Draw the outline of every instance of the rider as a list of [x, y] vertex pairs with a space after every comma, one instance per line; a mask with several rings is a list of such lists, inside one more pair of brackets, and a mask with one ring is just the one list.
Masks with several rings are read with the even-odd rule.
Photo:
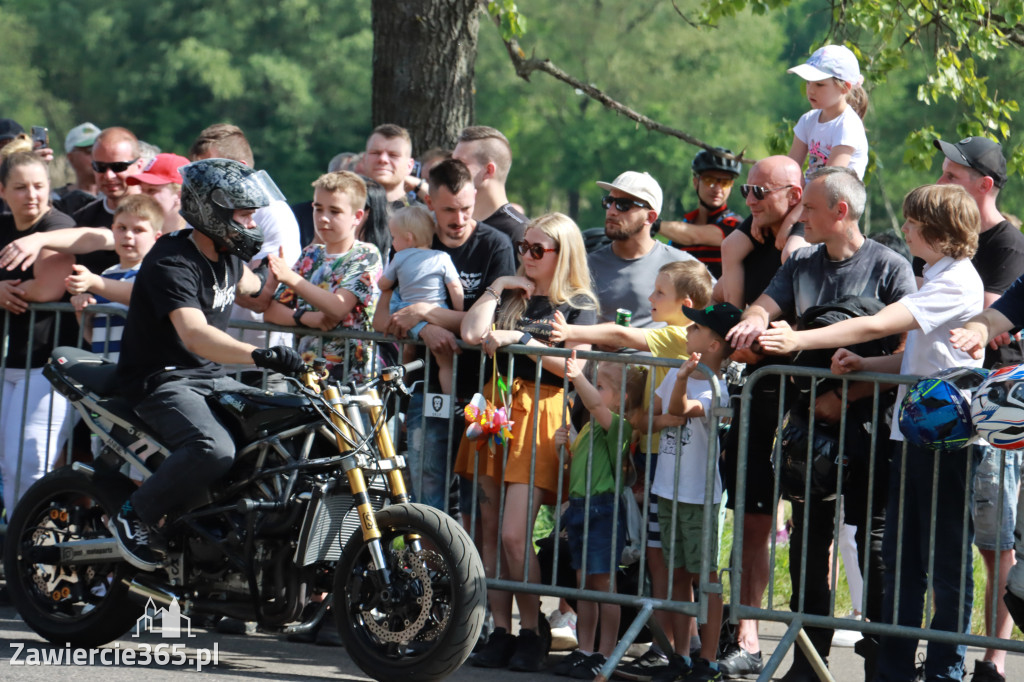
[[280, 372], [295, 372], [304, 365], [293, 348], [281, 346], [260, 350], [225, 333], [235, 296], [259, 295], [264, 280], [244, 265], [260, 250], [263, 234], [252, 218], [255, 210], [283, 197], [266, 172], [257, 171], [235, 161], [217, 158], [198, 161], [182, 168], [181, 214], [192, 228], [161, 237], [144, 260], [137, 275], [124, 331], [117, 371], [118, 384], [138, 413], [172, 453], [124, 504], [118, 516], [107, 523], [128, 562], [142, 570], [156, 570], [163, 562], [166, 547], [157, 528], [163, 516], [183, 511], [231, 466], [236, 451], [231, 434], [207, 404], [207, 396], [222, 391], [254, 391], [228, 377], [221, 363], [250, 364]]
[[727, 203], [734, 182], [741, 172], [741, 164], [738, 160], [726, 158], [720, 154], [733, 155], [730, 150], [717, 146], [713, 151], [703, 149], [697, 153], [691, 165], [692, 180], [699, 204], [697, 208], [685, 214], [682, 222], [662, 221], [661, 231], [675, 247], [688, 252], [706, 265], [715, 277], [721, 277], [721, 243], [741, 222], [740, 217], [729, 209]]

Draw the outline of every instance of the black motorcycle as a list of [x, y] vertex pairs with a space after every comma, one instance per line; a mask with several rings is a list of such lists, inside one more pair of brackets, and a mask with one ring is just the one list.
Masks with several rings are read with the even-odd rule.
[[[27, 624], [49, 642], [77, 647], [96, 647], [124, 635], [143, 614], [149, 599], [162, 606], [177, 601], [182, 614], [231, 617], [256, 622], [263, 628], [295, 632], [314, 628], [331, 604], [346, 651], [365, 673], [379, 680], [435, 680], [451, 674], [466, 660], [479, 635], [485, 611], [486, 587], [482, 563], [469, 536], [455, 520], [433, 508], [410, 502], [403, 477], [404, 458], [396, 454], [386, 424], [385, 406], [396, 392], [407, 393], [403, 378], [413, 365], [388, 368], [376, 379], [359, 386], [343, 386], [328, 379], [321, 363], [314, 363], [299, 379], [291, 378], [297, 393], [225, 392], [209, 398], [225, 424], [230, 425], [238, 448], [234, 466], [204, 501], [163, 528], [170, 547], [165, 565], [153, 573], [139, 572], [126, 562], [105, 524], [169, 453], [134, 413], [131, 404], [113, 394], [115, 365], [98, 356], [75, 348], [56, 348], [44, 373], [56, 390], [70, 400], [103, 447], [92, 465], [76, 463], [45, 475], [24, 494], [9, 522], [3, 559], [11, 600]], [[305, 622], [296, 624], [313, 595], [331, 593]]]

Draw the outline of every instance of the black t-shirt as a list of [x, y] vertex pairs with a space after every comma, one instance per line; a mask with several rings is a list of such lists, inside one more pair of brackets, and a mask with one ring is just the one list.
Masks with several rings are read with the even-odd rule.
[[[550, 347], [564, 348], [564, 342], [554, 343], [550, 340], [552, 328], [551, 324], [556, 310], [562, 313], [568, 324], [581, 325], [591, 325], [597, 323], [597, 309], [579, 309], [583, 302], [564, 303], [554, 308], [547, 296], [536, 295], [529, 299], [526, 309], [515, 325], [516, 329], [531, 334], [533, 338]], [[518, 354], [514, 357], [513, 375], [528, 381], [534, 381], [536, 376], [536, 362], [532, 357]], [[541, 384], [563, 386], [563, 378], [543, 368], [541, 372]], [[502, 303], [508, 299], [507, 291]], [[519, 295], [517, 290], [510, 295]]]
[[[746, 235], [754, 246], [753, 251], [743, 260], [744, 280], [743, 301], [745, 305], [749, 305], [763, 293], [781, 265], [781, 252], [775, 247], [773, 237], [766, 238], [764, 243], [760, 243], [754, 239], [751, 233], [752, 217], [748, 217], [736, 229]], [[794, 225], [791, 231], [791, 236], [804, 236], [804, 224], [800, 222]]]
[[72, 215], [79, 210], [88, 204], [96, 200], [96, 196], [80, 189], [72, 189], [70, 184], [55, 191], [56, 198], [53, 203], [54, 207], [67, 214]]
[[[82, 227], [102, 227], [111, 228], [113, 223], [113, 214], [108, 211], [105, 204], [105, 199], [101, 197], [87, 204], [73, 214], [75, 225]], [[99, 274], [110, 267], [119, 263], [118, 255], [112, 250], [101, 250], [76, 256], [76, 262], [86, 267], [95, 274]]]
[[527, 217], [507, 203], [499, 208], [490, 216], [483, 221], [486, 224], [491, 226], [509, 237], [512, 242], [520, 241], [524, 238], [526, 227], [529, 221]]
[[[468, 310], [484, 292], [486, 287], [499, 277], [516, 274], [511, 242], [504, 234], [479, 221], [473, 234], [462, 246], [451, 248], [446, 246], [435, 236], [431, 247], [449, 254], [459, 274], [464, 291], [464, 310]], [[459, 371], [455, 389], [457, 399], [468, 401], [478, 388], [480, 353], [476, 351], [464, 351], [457, 359]], [[431, 364], [430, 390], [439, 391], [436, 362]]]
[[244, 271], [244, 263], [234, 255], [222, 254], [217, 262], [208, 261], [191, 238], [192, 230], [185, 229], [161, 237], [144, 259], [134, 284], [122, 340], [122, 347], [118, 364], [119, 385], [129, 397], [139, 398], [147, 391], [169, 380], [181, 378], [204, 378], [224, 375], [224, 367], [188, 351], [170, 320], [170, 312], [184, 308], [200, 309], [210, 325], [222, 330], [227, 328], [237, 285]]
[[[66, 333], [59, 339], [54, 339], [56, 312], [35, 312], [33, 344], [31, 351], [30, 366], [34, 368], [41, 367], [46, 363], [50, 350], [56, 345], [74, 342], [66, 336], [73, 334], [76, 328], [72, 320], [64, 319], [61, 328]], [[36, 233], [73, 227], [75, 223], [71, 217], [55, 209], [51, 209], [34, 225], [26, 231], [18, 232], [12, 214], [0, 214], [0, 248], [19, 238]], [[10, 315], [10, 324], [7, 342], [7, 367], [24, 369], [29, 355], [28, 342], [31, 314], [26, 312], [18, 315]], [[19, 269], [11, 270], [0, 269], [0, 280], [19, 279], [26, 282], [35, 278], [34, 265], [23, 271]], [[3, 315], [0, 315], [0, 325], [3, 325]]]
[[[1024, 235], [1006, 220], [979, 234], [978, 250], [971, 260], [983, 282], [985, 292], [1001, 295], [1024, 273]], [[1024, 356], [1021, 349], [1021, 342], [1014, 341], [1009, 346], [1003, 346], [996, 350], [986, 348], [984, 367], [992, 369], [1024, 362]]]

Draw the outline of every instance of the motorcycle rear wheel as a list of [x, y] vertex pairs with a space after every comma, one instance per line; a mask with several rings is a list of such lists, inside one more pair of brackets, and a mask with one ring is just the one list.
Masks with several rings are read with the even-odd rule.
[[[334, 606], [338, 630], [349, 656], [372, 678], [386, 682], [425, 682], [444, 678], [459, 668], [467, 659], [478, 638], [486, 610], [486, 585], [482, 563], [470, 537], [454, 519], [431, 507], [416, 503], [389, 506], [376, 513], [383, 552], [392, 578], [390, 594], [381, 591], [374, 580], [370, 549], [358, 530], [346, 544], [335, 573]], [[414, 548], [412, 535], [419, 535], [419, 550]]]
[[69, 565], [40, 563], [27, 555], [30, 551], [59, 542], [110, 537], [102, 518], [115, 514], [135, 486], [120, 476], [96, 477], [66, 467], [48, 474], [31, 486], [16, 506], [7, 529], [4, 552], [4, 568], [11, 601], [28, 626], [48, 641], [60, 645], [67, 643], [76, 648], [91, 648], [105, 644], [125, 634], [143, 613], [143, 607], [131, 599], [122, 580], [136, 571], [124, 561]]

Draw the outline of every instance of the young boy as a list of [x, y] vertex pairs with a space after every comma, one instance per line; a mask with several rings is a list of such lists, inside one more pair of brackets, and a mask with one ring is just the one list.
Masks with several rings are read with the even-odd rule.
[[[390, 218], [389, 227], [392, 237], [392, 245], [396, 253], [377, 283], [382, 293], [394, 289], [389, 305], [390, 314], [417, 302], [428, 302], [447, 308], [446, 295], [451, 297], [453, 310], [463, 311], [464, 293], [459, 275], [449, 254], [429, 248], [434, 238], [434, 222], [431, 212], [420, 204], [400, 209]], [[450, 353], [437, 353], [434, 357], [438, 364], [439, 377], [444, 393], [451, 393], [452, 357]], [[407, 343], [404, 348], [404, 362], [415, 360], [416, 349]], [[425, 322], [421, 322], [410, 330], [409, 335], [416, 340]]]
[[[865, 359], [842, 347], [832, 358], [832, 372], [873, 371], [925, 376], [956, 366], [981, 367], [983, 361], [954, 346], [950, 337], [983, 310], [983, 285], [970, 260], [977, 248], [981, 217], [974, 199], [958, 185], [927, 185], [911, 191], [903, 201], [904, 232], [911, 254], [926, 261], [923, 287], [871, 316], [844, 320], [818, 330], [795, 332], [784, 322], [777, 322], [758, 339], [765, 350], [775, 353], [842, 346], [909, 331], [904, 353]], [[928, 580], [929, 556], [933, 554], [934, 629], [969, 633], [973, 591], [972, 558], [969, 549], [973, 541], [973, 524], [969, 516], [964, 524], [964, 506], [969, 503], [969, 448], [943, 451], [940, 458], [933, 451], [907, 444], [906, 458], [902, 455], [903, 436], [895, 419], [890, 436], [895, 442], [883, 542], [885, 574], [883, 621], [919, 628]], [[916, 640], [883, 635], [879, 642], [878, 680], [914, 679]], [[951, 670], [963, 670], [966, 646], [929, 641], [924, 672], [929, 679], [947, 676]], [[932, 517], [932, 485], [937, 486], [938, 504]], [[896, 404], [901, 404], [907, 386], [900, 385]], [[899, 575], [894, 574], [898, 556], [901, 563]], [[897, 578], [900, 600], [895, 603]], [[962, 579], [966, 589], [958, 590]], [[962, 607], [963, 618], [956, 617]]]
[[[624, 382], [621, 365], [605, 361], [598, 365], [595, 386], [585, 377], [574, 353], [566, 362], [565, 374], [573, 383], [579, 396], [593, 417], [576, 436], [567, 425], [555, 431], [555, 444], [567, 446], [571, 459], [569, 478], [569, 505], [566, 515], [565, 527], [569, 542], [572, 567], [576, 570], [578, 582], [588, 590], [610, 591], [610, 577], [626, 543], [623, 528], [614, 529], [613, 521], [623, 483], [616, 474], [621, 457], [629, 457], [628, 445], [632, 437], [632, 428], [628, 420], [631, 413], [641, 410], [646, 376], [640, 368], [628, 368]], [[619, 605], [578, 601], [577, 636], [579, 647], [553, 669], [553, 673], [579, 679], [595, 679], [618, 641], [620, 610]], [[594, 648], [599, 616], [602, 627], [599, 647]], [[612, 546], [613, 533], [618, 542]]]
[[[609, 323], [583, 326], [567, 325], [557, 312], [552, 332], [552, 340], [576, 341], [647, 351], [656, 357], [680, 359], [687, 356], [686, 326], [690, 323], [683, 312], [683, 307], [701, 308], [711, 301], [712, 279], [706, 267], [696, 260], [663, 264], [655, 281], [654, 290], [649, 297], [652, 320], [667, 326], [655, 329], [639, 329]], [[648, 408], [653, 410], [652, 434], [641, 436], [642, 451], [651, 453], [648, 479], [656, 467], [659, 448], [658, 431], [682, 425], [685, 420], [669, 415], [660, 398], [653, 394], [668, 372], [668, 367], [656, 367], [649, 380], [645, 393], [644, 411], [633, 423], [635, 430], [646, 433], [648, 425]], [[657, 499], [652, 492], [649, 499], [647, 547], [646, 554], [652, 577], [653, 594], [659, 597], [667, 597], [667, 574], [659, 536]], [[635, 661], [617, 668], [617, 675], [626, 679], [649, 679], [654, 672], [668, 664], [667, 655], [652, 645], [651, 649]], [[672, 645], [687, 651], [689, 641], [676, 644], [673, 640], [672, 616], [668, 612], [656, 611], [656, 616]]]
[[[302, 326], [325, 330], [343, 328], [369, 331], [377, 298], [374, 286], [381, 272], [381, 256], [376, 246], [356, 240], [356, 230], [363, 215], [366, 199], [366, 185], [358, 175], [346, 170], [324, 174], [314, 182], [313, 214], [316, 233], [322, 242], [307, 246], [293, 267], [280, 256], [269, 256], [269, 266], [280, 285], [264, 315], [266, 322], [287, 326]], [[362, 381], [370, 372], [369, 364], [373, 355], [371, 343], [364, 340], [322, 337], [312, 336], [301, 336], [298, 342], [298, 350], [306, 361], [321, 354], [327, 361], [329, 370], [337, 366], [341, 372], [347, 359], [349, 373], [343, 380]]]
[[127, 311], [135, 278], [143, 259], [153, 246], [161, 231], [164, 221], [164, 212], [157, 201], [147, 195], [130, 195], [121, 202], [115, 212], [112, 228], [114, 248], [120, 262], [97, 275], [82, 265], [73, 265], [73, 274], [66, 278], [65, 283], [78, 317], [83, 326], [83, 336], [92, 343], [91, 350], [117, 362], [125, 318], [117, 315], [81, 315], [89, 305], [110, 304]]
[[[732, 352], [724, 337], [740, 319], [741, 311], [728, 302], [700, 309], [683, 308], [683, 312], [691, 322], [686, 332], [690, 356], [681, 369], [671, 369], [657, 391], [670, 414], [685, 419], [683, 429], [664, 429], [661, 434], [661, 448], [651, 492], [658, 496], [660, 526], [663, 530], [662, 547], [666, 563], [673, 574], [672, 598], [676, 601], [694, 601], [693, 585], [700, 580], [705, 502], [718, 507], [722, 496], [721, 478], [718, 474], [718, 433], [708, 430], [709, 418], [715, 393], [708, 378], [690, 378], [700, 361], [713, 370], [720, 406], [728, 401], [721, 378], [721, 364]], [[700, 626], [701, 656], [692, 658], [674, 653], [666, 670], [653, 678], [659, 682], [681, 679], [703, 681], [722, 679], [716, 662], [723, 611], [722, 595], [712, 594], [709, 598], [708, 621]], [[712, 515], [709, 582], [717, 584], [718, 546], [718, 513], [716, 508]], [[684, 641], [690, 635], [692, 616], [681, 615], [673, 620], [675, 642]], [[706, 499], [706, 476], [709, 448], [713, 448], [715, 469], [711, 500]]]

